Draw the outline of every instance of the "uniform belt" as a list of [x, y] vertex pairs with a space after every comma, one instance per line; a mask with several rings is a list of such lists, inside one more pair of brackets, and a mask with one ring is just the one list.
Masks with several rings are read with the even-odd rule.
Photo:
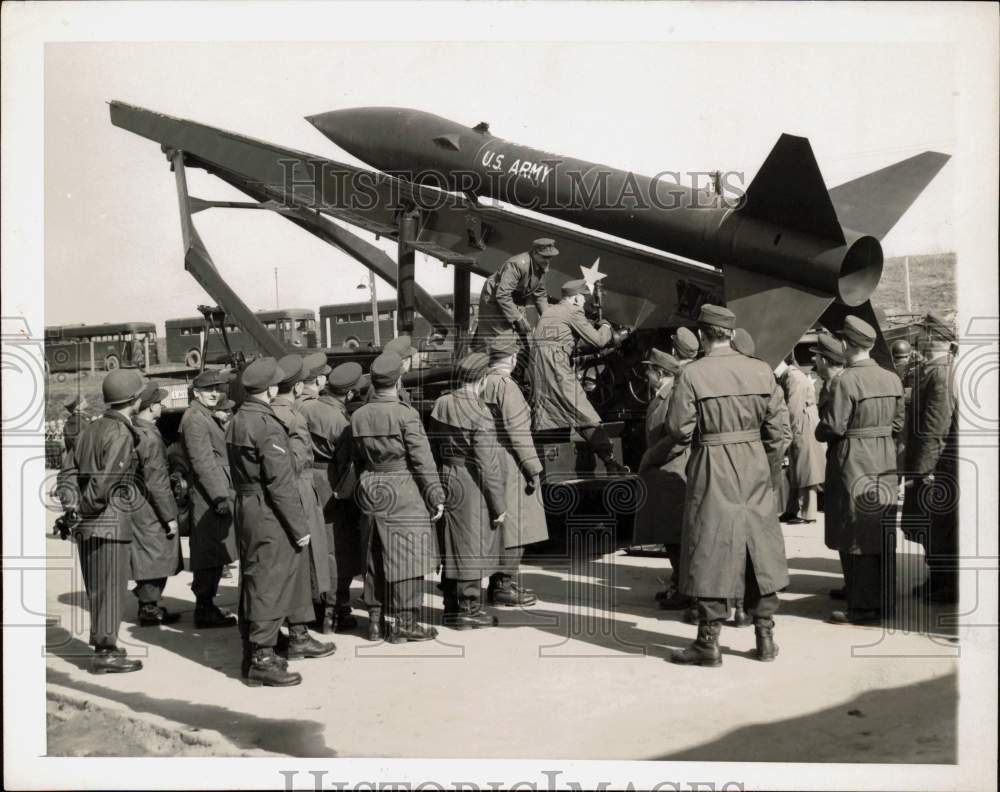
[[264, 491], [262, 485], [258, 483], [249, 483], [245, 484], [240, 484], [235, 487], [236, 491], [241, 494], [250, 494], [261, 493]]
[[868, 438], [891, 437], [892, 433], [891, 427], [861, 427], [859, 428], [851, 428], [847, 429], [843, 437], [848, 438]]
[[398, 460], [393, 462], [381, 463], [366, 463], [363, 470], [379, 473], [399, 472], [408, 470], [405, 460]]
[[330, 465], [334, 464], [334, 460], [316, 460], [311, 463], [312, 468], [317, 469], [326, 470]]
[[748, 430], [746, 431], [711, 433], [701, 435], [698, 442], [703, 446], [715, 446], [749, 442], [761, 440], [760, 430]]

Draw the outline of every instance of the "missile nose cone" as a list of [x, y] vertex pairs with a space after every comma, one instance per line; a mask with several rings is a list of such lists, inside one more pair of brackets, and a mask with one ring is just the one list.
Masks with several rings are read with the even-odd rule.
[[372, 161], [373, 147], [386, 132], [388, 119], [386, 115], [387, 108], [359, 108], [330, 111], [314, 115], [305, 118], [325, 136], [341, 148], [364, 161]]

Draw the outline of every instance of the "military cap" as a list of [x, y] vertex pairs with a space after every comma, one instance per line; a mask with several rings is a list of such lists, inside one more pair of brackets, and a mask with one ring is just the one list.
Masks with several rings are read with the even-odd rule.
[[225, 401], [218, 405], [217, 409], [224, 411], [231, 411], [235, 408], [236, 404], [232, 399], [226, 399]]
[[549, 238], [540, 238], [533, 241], [532, 247], [535, 252], [545, 256], [555, 256], [559, 254], [559, 252], [555, 245], [554, 239]]
[[278, 365], [284, 375], [278, 384], [282, 386], [290, 386], [303, 380], [305, 374], [303, 357], [293, 353], [284, 356], [278, 360]]
[[472, 352], [464, 357], [459, 363], [457, 367], [457, 372], [459, 379], [463, 382], [476, 382], [484, 376], [489, 365], [489, 356], [481, 352]]
[[398, 355], [402, 359], [406, 359], [410, 357], [418, 351], [412, 344], [412, 338], [408, 335], [401, 335], [386, 343], [383, 348], [383, 352], [392, 352]]
[[160, 388], [156, 382], [150, 380], [145, 384], [140, 395], [140, 410], [144, 410], [161, 401], [167, 397], [168, 392], [165, 388]]
[[697, 336], [689, 329], [685, 327], [679, 327], [676, 332], [672, 337], [672, 341], [675, 353], [680, 357], [690, 359], [696, 357], [700, 345]]
[[117, 369], [110, 372], [104, 379], [102, 383], [102, 394], [104, 403], [110, 405], [120, 404], [130, 402], [138, 398], [145, 385], [145, 379], [134, 369]]
[[674, 356], [652, 347], [645, 360], [641, 361], [643, 365], [654, 365], [662, 369], [669, 374], [676, 374], [680, 369], [680, 363]]
[[63, 401], [63, 406], [68, 412], [73, 412], [79, 404], [84, 398], [79, 392], [75, 394], [71, 395]]
[[754, 355], [755, 351], [755, 343], [749, 332], [742, 328], [734, 328], [731, 344], [734, 349], [742, 355], [750, 357]]
[[232, 378], [231, 372], [227, 369], [204, 369], [194, 380], [192, 384], [194, 388], [206, 388], [215, 386], [228, 384]]
[[307, 355], [303, 359], [303, 379], [307, 380], [311, 380], [321, 375], [328, 375], [331, 371], [325, 352], [317, 352]]
[[345, 362], [334, 368], [330, 374], [327, 381], [327, 388], [332, 392], [339, 395], [345, 394], [354, 387], [362, 376], [362, 368], [357, 362]]
[[698, 319], [698, 323], [702, 325], [714, 326], [727, 329], [734, 329], [736, 318], [735, 314], [727, 308], [706, 303], [702, 305]]
[[860, 347], [871, 347], [874, 343], [876, 339], [876, 331], [872, 326], [863, 320], [853, 315], [846, 317], [841, 335], [842, 337]]
[[578, 279], [576, 280], [571, 280], [564, 283], [561, 288], [563, 297], [568, 297], [580, 294], [589, 294], [589, 289], [585, 280], [583, 279]]
[[277, 360], [272, 357], [263, 357], [255, 360], [245, 368], [242, 374], [241, 381], [244, 388], [248, 393], [260, 393], [266, 390], [270, 386], [277, 385], [285, 378], [285, 374], [278, 364]]
[[518, 337], [512, 333], [501, 333], [490, 339], [488, 347], [491, 357], [507, 357], [520, 351], [520, 342]]
[[372, 378], [369, 373], [365, 373], [357, 381], [353, 389], [359, 393], [368, 391], [368, 390], [372, 385]]
[[377, 387], [385, 387], [394, 384], [400, 377], [402, 366], [402, 359], [395, 351], [385, 351], [373, 361], [370, 372], [372, 383]]
[[834, 363], [842, 365], [845, 363], [845, 352], [843, 344], [839, 339], [834, 336], [827, 333], [818, 333], [816, 346], [810, 347], [810, 352], [821, 356]]

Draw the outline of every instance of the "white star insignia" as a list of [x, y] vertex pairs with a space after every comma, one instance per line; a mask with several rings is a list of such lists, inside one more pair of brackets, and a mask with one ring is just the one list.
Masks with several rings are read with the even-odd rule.
[[607, 276], [607, 273], [603, 273], [599, 272], [599, 264], [600, 260], [598, 257], [592, 266], [588, 268], [580, 265], [581, 272], [588, 288], [592, 292], [595, 284]]

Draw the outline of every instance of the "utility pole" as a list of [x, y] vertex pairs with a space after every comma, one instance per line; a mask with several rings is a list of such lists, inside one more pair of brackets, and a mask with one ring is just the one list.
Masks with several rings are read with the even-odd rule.
[[276, 266], [274, 269], [275, 299], [275, 310], [279, 309], [278, 286], [278, 269]]
[[904, 271], [905, 293], [905, 305], [907, 314], [912, 312], [911, 297], [910, 272], [909, 263], [909, 256], [904, 256]]

